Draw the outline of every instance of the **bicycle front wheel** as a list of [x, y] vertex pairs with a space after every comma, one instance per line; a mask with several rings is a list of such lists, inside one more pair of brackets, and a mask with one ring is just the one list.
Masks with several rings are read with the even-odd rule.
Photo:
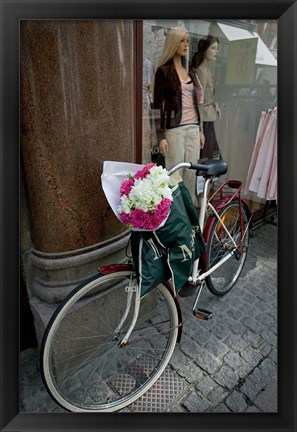
[[48, 324], [41, 346], [41, 371], [44, 382], [51, 396], [65, 409], [76, 412], [111, 412], [119, 410], [132, 403], [147, 391], [161, 375], [169, 361], [177, 340], [179, 319], [174, 299], [170, 291], [161, 284], [141, 299], [138, 319], [126, 346], [121, 348], [119, 344], [130, 326], [134, 310], [134, 300], [137, 283], [135, 273], [127, 270], [106, 275], [97, 275], [79, 286], [62, 302]]
[[[241, 232], [245, 233], [243, 241], [240, 247], [240, 252], [236, 251], [235, 254], [206, 278], [206, 283], [210, 291], [217, 296], [221, 296], [229, 292], [237, 281], [243, 268], [247, 255], [249, 240], [249, 231], [247, 227], [249, 220], [248, 211], [243, 204], [240, 208], [239, 200], [234, 200], [220, 210], [219, 214], [224, 224], [238, 247], [241, 237]], [[216, 218], [210, 230], [208, 238], [206, 240], [206, 269], [210, 269], [216, 264], [220, 262], [228, 253], [234, 249], [234, 244], [226, 232], [220, 220]], [[240, 215], [242, 215], [242, 232], [241, 229], [241, 219]]]

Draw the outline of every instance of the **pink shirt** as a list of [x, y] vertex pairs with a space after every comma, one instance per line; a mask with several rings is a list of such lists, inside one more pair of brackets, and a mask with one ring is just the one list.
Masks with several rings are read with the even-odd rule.
[[193, 89], [194, 87], [193, 82], [188, 83], [185, 81], [181, 80], [182, 92], [182, 116], [180, 124], [182, 125], [189, 124], [198, 124], [198, 116], [196, 111], [195, 108], [193, 100]]

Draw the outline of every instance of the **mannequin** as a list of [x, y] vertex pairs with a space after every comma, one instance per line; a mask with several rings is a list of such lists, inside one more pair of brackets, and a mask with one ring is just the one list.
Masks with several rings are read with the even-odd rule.
[[218, 117], [221, 117], [221, 112], [218, 103], [214, 101], [215, 88], [212, 74], [209, 68], [209, 62], [215, 61], [217, 57], [219, 43], [219, 39], [210, 35], [205, 39], [200, 39], [198, 43], [198, 50], [194, 55], [191, 62], [190, 69], [197, 74], [198, 77], [203, 89], [204, 97], [203, 103], [200, 107], [202, 113], [203, 123], [203, 127], [205, 138], [205, 144], [200, 154], [200, 158], [220, 158], [220, 153], [217, 141], [214, 127], [214, 123]]
[[[189, 35], [186, 29], [179, 27], [173, 27], [167, 33], [160, 62], [155, 75], [154, 92], [154, 103], [156, 132], [161, 152], [165, 158], [165, 165], [167, 169], [180, 162], [197, 162], [200, 155], [200, 149], [204, 144], [204, 137], [202, 129], [202, 123], [199, 110], [199, 103], [200, 89], [196, 74], [186, 70], [186, 58], [188, 53], [189, 43]], [[194, 171], [185, 169], [181, 174], [184, 182], [189, 191], [195, 204], [195, 183], [196, 177]]]

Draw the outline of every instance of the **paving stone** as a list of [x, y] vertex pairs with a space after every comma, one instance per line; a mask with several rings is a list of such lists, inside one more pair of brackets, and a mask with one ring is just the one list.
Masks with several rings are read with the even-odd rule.
[[271, 305], [274, 301], [275, 300], [273, 296], [267, 292], [266, 293], [263, 289], [262, 292], [261, 290], [259, 294], [258, 292], [258, 298], [266, 303], [271, 303]]
[[212, 403], [212, 405], [218, 405], [228, 394], [228, 392], [224, 388], [220, 386], [208, 376], [207, 376], [197, 384], [196, 387], [197, 392], [200, 393]]
[[213, 379], [219, 383], [219, 384], [228, 388], [229, 389], [233, 388], [236, 384], [238, 380], [238, 374], [228, 366], [224, 365], [223, 365], [219, 371], [213, 376]]
[[271, 353], [272, 349], [271, 345], [267, 342], [265, 340], [260, 347], [259, 353], [264, 357], [268, 356]]
[[200, 369], [202, 369], [211, 374], [218, 370], [221, 365], [221, 361], [220, 363], [214, 356], [204, 349], [203, 349], [195, 361], [196, 364], [202, 368]]
[[243, 396], [237, 391], [233, 391], [225, 400], [224, 402], [227, 407], [233, 412], [244, 412], [247, 408], [248, 406]]
[[257, 332], [259, 332], [262, 328], [263, 330], [263, 324], [252, 317], [246, 316], [241, 319], [241, 323], [246, 327], [256, 333]]
[[254, 400], [257, 395], [261, 390], [261, 386], [260, 386], [249, 376], [248, 376], [243, 385], [239, 388], [240, 392], [241, 392], [245, 395], [252, 401]]
[[264, 388], [267, 382], [267, 375], [263, 374], [259, 366], [258, 368], [255, 368], [250, 376], [250, 377], [261, 389]]
[[272, 350], [269, 355], [269, 358], [276, 363], [277, 363], [278, 358], [278, 354], [276, 349], [272, 349]]
[[250, 304], [245, 302], [241, 305], [240, 309], [244, 314], [246, 316], [251, 318], [255, 318], [258, 315], [259, 311], [255, 304]]
[[275, 363], [275, 362], [268, 358], [267, 358], [263, 360], [264, 361], [260, 364], [259, 368], [262, 374], [267, 377], [273, 377], [277, 375], [277, 367]]
[[215, 337], [211, 337], [213, 338], [209, 338], [205, 345], [205, 348], [212, 354], [217, 357], [221, 356], [227, 353], [229, 348], [228, 347], [228, 346], [223, 343], [218, 339]]
[[169, 364], [176, 370], [178, 370], [184, 366], [188, 360], [188, 357], [181, 351], [180, 347], [176, 347], [170, 360]]
[[179, 369], [178, 373], [180, 376], [185, 378], [187, 382], [192, 383], [199, 381], [203, 378], [203, 372], [200, 367], [195, 364], [196, 363], [189, 362]]
[[259, 363], [262, 358], [262, 356], [256, 350], [251, 347], [247, 346], [242, 352], [241, 350], [241, 356], [249, 363], [254, 366], [255, 366]]
[[241, 367], [244, 363], [244, 360], [240, 357], [238, 353], [230, 352], [228, 352], [224, 357], [224, 362], [228, 365], [233, 369], [237, 369]]
[[216, 386], [208, 395], [208, 400], [213, 404], [211, 405], [216, 405], [223, 401], [228, 394], [228, 391], [222, 387], [220, 386]]
[[231, 412], [229, 408], [223, 403], [220, 404], [212, 410], [212, 412], [219, 413], [229, 413]]
[[253, 348], [259, 348], [262, 343], [263, 343], [263, 339], [256, 333], [257, 331], [256, 329], [255, 332], [248, 329], [243, 335], [243, 338], [252, 345]]
[[[249, 290], [257, 299], [255, 303], [254, 302], [255, 306], [259, 300], [258, 295], [261, 291], [261, 284], [259, 278], [261, 275], [261, 270], [258, 268], [256, 268], [254, 272], [255, 273], [249, 276], [253, 276], [253, 281], [254, 279], [255, 283], [251, 283]], [[260, 308], [257, 309], [261, 310]]]
[[184, 336], [181, 341], [180, 345], [180, 349], [191, 359], [193, 360], [197, 358], [197, 357], [201, 352], [202, 349], [200, 345], [195, 341], [191, 338], [185, 335]]
[[196, 390], [198, 390], [204, 396], [207, 398], [210, 393], [216, 388], [219, 387], [217, 383], [210, 378], [209, 376], [205, 376], [196, 386]]
[[237, 335], [241, 335], [245, 332], [246, 328], [241, 322], [234, 320], [230, 321], [229, 320], [228, 326], [232, 333], [233, 333]]
[[270, 329], [276, 336], [278, 333], [278, 326], [276, 322]]
[[223, 326], [219, 324], [216, 324], [212, 326], [210, 331], [216, 336], [221, 339], [223, 339], [228, 336], [230, 336], [230, 330], [228, 326], [228, 325]]
[[[264, 314], [271, 310], [271, 309], [270, 305], [263, 301], [259, 299], [255, 304], [255, 306], [258, 310], [258, 312], [260, 311]], [[260, 292], [261, 294], [261, 291]]]
[[200, 327], [198, 330], [190, 335], [200, 346], [204, 346], [206, 343], [212, 336], [208, 329], [202, 328]]
[[192, 392], [182, 403], [183, 406], [190, 412], [196, 413], [200, 412], [204, 412], [210, 407], [194, 392]]
[[228, 311], [228, 316], [229, 316], [236, 320], [240, 320], [240, 318], [242, 318], [244, 313], [240, 310], [233, 307]]
[[256, 296], [249, 292], [245, 292], [242, 297], [242, 300], [249, 304], [253, 304], [257, 301], [257, 297]]
[[241, 298], [233, 293], [231, 290], [225, 297], [226, 300], [229, 306], [232, 306], [236, 308], [237, 310], [243, 303], [243, 302]]
[[245, 412], [248, 413], [260, 413], [261, 411], [260, 409], [253, 405], [251, 406], [249, 406], [246, 410]]
[[197, 319], [195, 321], [188, 319], [186, 320], [184, 320], [183, 327], [183, 335], [185, 334], [189, 336], [190, 337], [198, 332], [200, 333], [199, 322]]
[[227, 338], [223, 341], [230, 347], [232, 347], [232, 350], [238, 352], [244, 349], [248, 344], [243, 338], [243, 337], [232, 334]]
[[251, 373], [254, 367], [255, 366], [253, 366], [244, 360], [243, 361], [243, 365], [238, 368], [237, 368], [236, 372], [238, 373], [239, 378], [244, 379]]
[[269, 413], [276, 412], [278, 411], [277, 394], [277, 384], [276, 380], [272, 380], [265, 388], [257, 397], [254, 401], [254, 405], [259, 408], [262, 412]]
[[271, 331], [267, 329], [261, 332], [261, 337], [273, 346], [276, 346], [277, 344], [277, 336]]
[[272, 316], [276, 321], [278, 317], [278, 310], [276, 306], [275, 306], [271, 308], [270, 308], [268, 312], [267, 313]]
[[213, 323], [214, 321], [217, 323], [221, 325], [225, 325], [228, 322], [229, 318], [229, 314], [232, 308], [225, 302], [220, 299], [219, 306], [220, 307], [219, 310], [214, 310], [214, 316]]
[[263, 314], [261, 313], [254, 318], [258, 321], [259, 321], [264, 324], [268, 327], [269, 327], [275, 323], [275, 317], [273, 317], [269, 314]]

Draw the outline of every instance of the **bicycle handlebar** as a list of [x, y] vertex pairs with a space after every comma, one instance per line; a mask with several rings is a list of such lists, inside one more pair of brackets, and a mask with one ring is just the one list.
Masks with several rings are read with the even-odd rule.
[[[228, 169], [228, 165], [226, 161], [222, 159], [208, 159], [202, 163], [182, 162], [174, 166], [168, 171], [169, 175], [173, 174], [173, 173], [182, 168], [194, 169], [197, 173], [197, 175], [201, 175], [205, 176], [214, 177], [222, 175], [226, 173]], [[208, 174], [202, 174], [203, 172]]]
[[191, 169], [198, 171], [199, 170], [204, 171], [208, 171], [209, 167], [206, 165], [197, 163], [187, 162], [182, 162], [174, 166], [170, 169], [168, 171], [169, 175], [170, 175], [182, 168], [186, 168]]
[[190, 169], [193, 169], [197, 171], [199, 170], [200, 171], [206, 171], [206, 173], [209, 169], [209, 166], [208, 166], [204, 164], [195, 163], [191, 163], [191, 165]]

